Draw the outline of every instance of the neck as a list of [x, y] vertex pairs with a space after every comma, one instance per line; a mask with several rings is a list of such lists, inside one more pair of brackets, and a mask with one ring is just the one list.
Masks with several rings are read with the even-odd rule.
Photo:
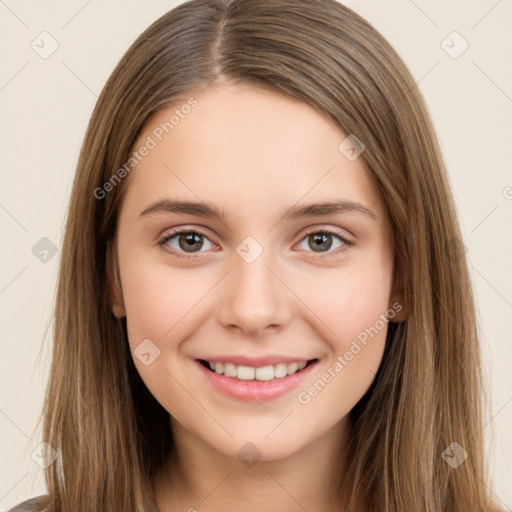
[[346, 466], [343, 454], [345, 450], [349, 433], [349, 420], [345, 418], [317, 439], [285, 458], [277, 460], [260, 460], [252, 464], [246, 463], [217, 451], [171, 419], [171, 423], [175, 444], [175, 448], [168, 458], [166, 463], [159, 471], [155, 480], [155, 500], [159, 512], [170, 512], [175, 510], [205, 512], [223, 510], [236, 510], [241, 512], [272, 511], [344, 512], [346, 503], [339, 496], [339, 486], [344, 479]]

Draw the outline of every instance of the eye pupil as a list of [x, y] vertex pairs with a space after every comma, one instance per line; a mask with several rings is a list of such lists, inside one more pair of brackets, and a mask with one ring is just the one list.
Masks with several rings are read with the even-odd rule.
[[[316, 252], [322, 252], [329, 249], [332, 245], [332, 235], [325, 233], [316, 233], [309, 236], [309, 240], [311, 248]], [[316, 250], [319, 246], [320, 250]]]
[[201, 249], [203, 244], [202, 235], [195, 233], [188, 233], [179, 235], [179, 244], [180, 248], [187, 252], [194, 252], [195, 249]]

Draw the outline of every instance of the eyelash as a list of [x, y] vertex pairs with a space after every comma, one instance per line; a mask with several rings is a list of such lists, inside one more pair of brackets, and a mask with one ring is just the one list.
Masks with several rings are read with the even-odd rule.
[[[343, 244], [342, 246], [331, 252], [321, 253], [317, 256], [314, 256], [315, 259], [322, 258], [328, 258], [339, 253], [347, 251], [353, 244], [353, 243], [337, 232], [328, 228], [317, 228], [306, 232], [301, 239], [299, 243], [301, 242], [309, 236], [313, 234], [325, 234], [337, 237]], [[174, 230], [164, 236], [157, 241], [158, 245], [168, 252], [170, 252], [178, 257], [189, 259], [195, 257], [199, 253], [192, 253], [188, 255], [170, 248], [164, 248], [164, 245], [169, 241], [178, 235], [183, 234], [196, 234], [205, 238], [209, 238], [203, 233], [195, 229], [188, 229], [184, 228]], [[314, 251], [306, 251], [310, 253]], [[328, 256], [323, 256], [324, 254]]]

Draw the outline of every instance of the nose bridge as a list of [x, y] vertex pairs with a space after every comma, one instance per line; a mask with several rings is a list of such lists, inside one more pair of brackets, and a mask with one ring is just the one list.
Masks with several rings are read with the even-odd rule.
[[246, 242], [242, 242], [237, 249], [238, 254], [234, 255], [234, 264], [219, 312], [220, 320], [224, 325], [235, 325], [245, 331], [253, 333], [271, 326], [276, 327], [288, 321], [288, 300], [285, 295], [285, 287], [270, 269], [273, 265], [270, 250], [259, 249], [251, 239]]

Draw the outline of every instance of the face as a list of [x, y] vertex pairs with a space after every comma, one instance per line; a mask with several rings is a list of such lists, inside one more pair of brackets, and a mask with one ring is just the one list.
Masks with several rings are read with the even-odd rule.
[[[160, 111], [148, 122], [133, 149], [147, 144], [150, 150], [131, 172], [119, 219], [116, 252], [120, 286], [113, 289], [113, 310], [117, 317], [126, 316], [129, 340], [135, 365], [150, 392], [171, 415], [173, 428], [226, 455], [240, 458], [239, 450], [250, 441], [263, 459], [274, 460], [290, 455], [340, 429], [350, 411], [368, 389], [381, 362], [387, 330], [386, 315], [397, 322], [403, 312], [392, 283], [393, 255], [390, 230], [385, 211], [361, 157], [354, 159], [354, 154], [344, 134], [308, 105], [278, 94], [241, 85], [221, 84], [194, 95], [193, 107], [180, 109], [180, 105]], [[180, 113], [169, 130], [169, 120], [177, 109]]]

